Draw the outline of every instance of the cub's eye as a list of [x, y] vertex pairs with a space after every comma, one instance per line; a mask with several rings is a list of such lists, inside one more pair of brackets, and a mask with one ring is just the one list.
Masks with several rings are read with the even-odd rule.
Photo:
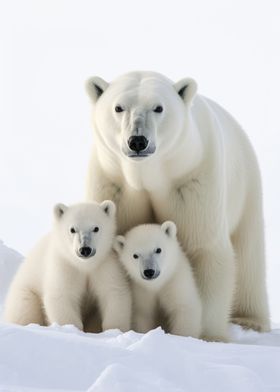
[[71, 227], [70, 232], [74, 234], [75, 232], [76, 234], [76, 231], [74, 227]]
[[118, 113], [122, 112], [125, 110], [119, 105], [118, 104], [115, 108], [115, 111]]
[[99, 227], [95, 227], [93, 230], [94, 233], [95, 231], [95, 233], [99, 231]]
[[136, 259], [140, 258], [139, 257], [137, 254], [133, 254], [133, 258]]
[[163, 107], [161, 105], [157, 106], [153, 111], [156, 113], [160, 113], [163, 112]]
[[161, 253], [162, 249], [161, 251], [161, 248], [157, 248], [155, 252], [156, 253], [158, 254]]

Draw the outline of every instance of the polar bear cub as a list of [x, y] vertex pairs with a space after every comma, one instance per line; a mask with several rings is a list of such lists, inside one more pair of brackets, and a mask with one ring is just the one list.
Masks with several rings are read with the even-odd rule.
[[169, 332], [177, 335], [199, 337], [201, 332], [201, 310], [202, 306], [190, 264], [179, 243], [176, 236], [176, 225], [170, 221], [166, 221], [162, 225], [152, 224], [145, 224], [132, 228], [125, 236], [116, 236], [114, 247], [118, 254], [122, 263], [131, 279], [134, 305], [133, 323], [136, 331], [144, 333], [156, 326], [156, 320], [157, 308], [161, 310], [167, 318]]
[[121, 266], [117, 261], [112, 246], [116, 229], [116, 207], [112, 201], [105, 201], [100, 204], [94, 202], [76, 204], [69, 207], [62, 204], [56, 205], [54, 209], [54, 222], [52, 231], [38, 243], [20, 267], [11, 286], [6, 300], [4, 317], [5, 321], [25, 325], [31, 323], [46, 325], [53, 323], [63, 324], [72, 324], [82, 330], [89, 330], [86, 324], [97, 325], [91, 318], [95, 316], [91, 311], [97, 308], [101, 319], [101, 330], [116, 328], [125, 331], [130, 330], [131, 308], [131, 295], [128, 284]]

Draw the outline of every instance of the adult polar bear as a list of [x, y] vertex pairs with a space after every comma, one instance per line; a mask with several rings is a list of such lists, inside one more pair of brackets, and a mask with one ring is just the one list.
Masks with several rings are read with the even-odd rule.
[[196, 93], [197, 87], [193, 79], [184, 79], [174, 84], [164, 76], [153, 72], [134, 72], [123, 75], [110, 84], [98, 77], [88, 79], [87, 89], [93, 103], [94, 144], [89, 169], [87, 196], [89, 200], [111, 199], [117, 204], [119, 232], [124, 232], [137, 224], [170, 220], [176, 223], [180, 240], [192, 263], [203, 302], [203, 335], [210, 340], [228, 340], [228, 326], [229, 316], [235, 323], [261, 331], [269, 330], [269, 317], [265, 279], [264, 241], [261, 184], [258, 166], [254, 152], [245, 134], [235, 120], [223, 109], [212, 101]]

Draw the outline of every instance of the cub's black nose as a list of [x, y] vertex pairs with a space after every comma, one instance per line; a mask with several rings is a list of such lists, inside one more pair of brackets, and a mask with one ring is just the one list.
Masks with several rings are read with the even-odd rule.
[[143, 136], [131, 136], [128, 140], [128, 144], [129, 148], [137, 153], [141, 152], [141, 151], [145, 150], [148, 144], [148, 140]]
[[85, 246], [86, 247], [81, 247], [79, 250], [80, 255], [83, 257], [89, 257], [92, 253], [92, 248]]
[[151, 279], [153, 278], [155, 274], [155, 270], [151, 269], [147, 269], [145, 270], [144, 271], [144, 275], [147, 279]]

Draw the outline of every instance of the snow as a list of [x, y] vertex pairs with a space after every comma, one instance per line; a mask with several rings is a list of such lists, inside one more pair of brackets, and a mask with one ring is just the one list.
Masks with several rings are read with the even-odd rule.
[[[183, 392], [187, 391], [228, 392], [253, 392], [280, 391], [280, 329], [275, 329], [268, 333], [262, 334], [252, 331], [244, 331], [237, 325], [231, 325], [232, 343], [209, 343], [197, 339], [174, 336], [164, 333], [160, 327], [143, 335], [132, 331], [122, 333], [116, 329], [97, 334], [83, 333], [71, 325], [63, 326], [53, 325], [49, 327], [43, 327], [33, 324], [24, 327], [2, 323], [0, 325], [0, 391], [10, 392], [21, 391], [44, 391], [137, 392]], [[0, 243], [0, 270], [1, 282], [0, 291], [1, 307], [10, 282], [22, 258], [18, 253]]]
[[[123, 334], [115, 329], [99, 334], [87, 334], [79, 331], [72, 326], [61, 327], [54, 325], [48, 328], [32, 325], [25, 327], [1, 324], [0, 329], [0, 377], [1, 381], [0, 390], [16, 390], [21, 387], [37, 390], [49, 390], [47, 389], [103, 392], [114, 391], [126, 392], [137, 391], [172, 391], [176, 392], [191, 391], [237, 391], [241, 392], [276, 391], [280, 390], [279, 360], [280, 356], [280, 329], [263, 337], [257, 336], [250, 340], [250, 331], [247, 338], [250, 344], [233, 344], [209, 343], [194, 339], [167, 335], [159, 328], [144, 335], [131, 331]], [[232, 333], [243, 335], [240, 328], [235, 326]]]

